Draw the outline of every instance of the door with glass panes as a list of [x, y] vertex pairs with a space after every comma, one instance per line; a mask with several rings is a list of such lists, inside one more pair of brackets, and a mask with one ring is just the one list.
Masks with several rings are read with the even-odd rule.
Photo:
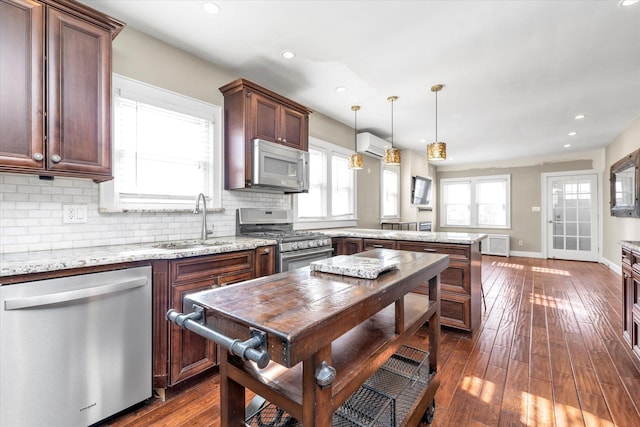
[[597, 174], [593, 173], [561, 175], [546, 176], [547, 209], [547, 257], [583, 261], [598, 261], [598, 199]]

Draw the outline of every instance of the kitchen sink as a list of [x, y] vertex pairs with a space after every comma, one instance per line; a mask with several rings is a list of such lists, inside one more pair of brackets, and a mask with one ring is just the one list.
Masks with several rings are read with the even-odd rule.
[[230, 244], [231, 242], [227, 241], [211, 240], [190, 240], [188, 241], [182, 241], [166, 242], [153, 245], [154, 248], [163, 249], [193, 249]]

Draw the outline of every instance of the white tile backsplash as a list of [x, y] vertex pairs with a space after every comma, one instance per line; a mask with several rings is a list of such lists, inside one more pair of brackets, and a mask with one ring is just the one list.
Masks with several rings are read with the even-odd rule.
[[[201, 216], [188, 212], [147, 212], [103, 213], [98, 211], [99, 195], [99, 186], [90, 180], [58, 177], [51, 181], [40, 180], [37, 176], [0, 173], [0, 254], [42, 250], [63, 249], [110, 245], [143, 243], [198, 238], [200, 234]], [[291, 195], [250, 192], [224, 191], [222, 199], [224, 212], [212, 212], [207, 215], [208, 226], [214, 228], [213, 237], [235, 235], [236, 209], [242, 207], [269, 207], [291, 209]], [[87, 205], [87, 223], [62, 224], [62, 204]]]

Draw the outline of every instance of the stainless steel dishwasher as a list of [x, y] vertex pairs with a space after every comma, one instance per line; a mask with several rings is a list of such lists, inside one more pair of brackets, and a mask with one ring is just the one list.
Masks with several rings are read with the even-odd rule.
[[151, 266], [140, 267], [0, 286], [0, 426], [80, 426], [93, 424], [150, 397], [152, 392]]

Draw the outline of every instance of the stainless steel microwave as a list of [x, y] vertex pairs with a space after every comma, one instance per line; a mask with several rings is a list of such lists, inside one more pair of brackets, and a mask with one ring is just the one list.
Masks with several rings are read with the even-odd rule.
[[309, 186], [309, 153], [304, 151], [260, 139], [253, 139], [252, 160], [252, 176], [251, 187], [282, 191], [287, 193], [308, 192]]

